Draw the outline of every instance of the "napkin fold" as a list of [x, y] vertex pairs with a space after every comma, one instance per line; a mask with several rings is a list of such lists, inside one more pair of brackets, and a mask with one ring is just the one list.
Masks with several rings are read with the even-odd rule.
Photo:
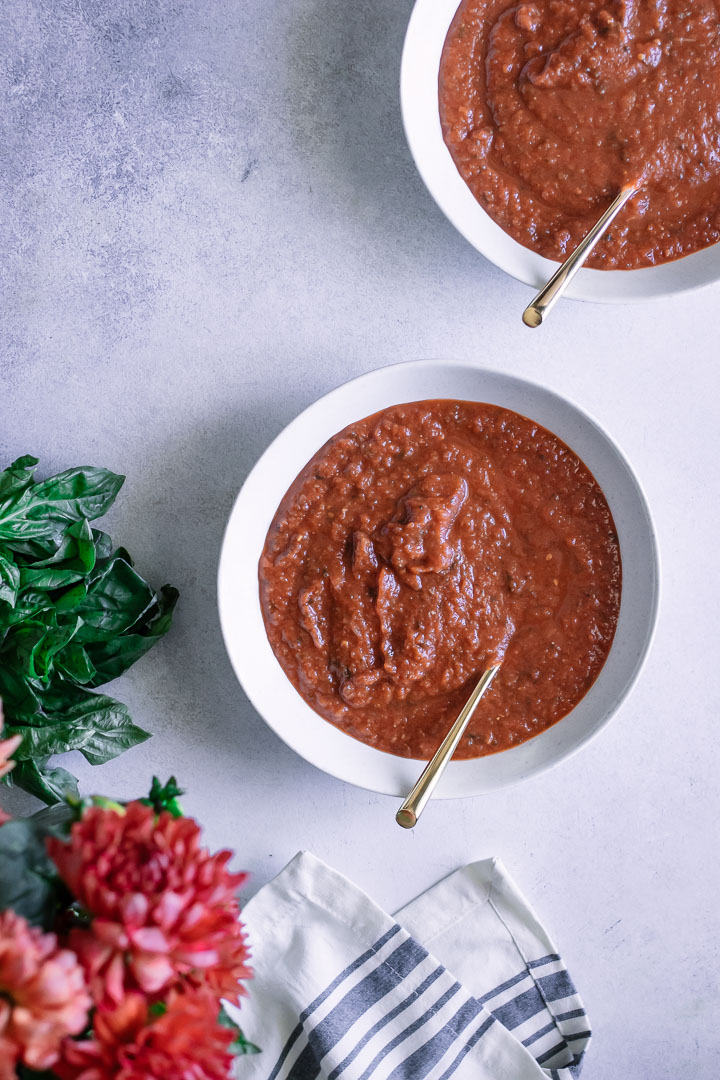
[[238, 1019], [247, 1036], [262, 1047], [261, 1055], [242, 1058], [239, 1073], [245, 1080], [451, 1080], [570, 1080], [577, 1077], [590, 1036], [588, 1020], [581, 1001], [555, 947], [497, 859], [476, 862], [450, 875], [391, 917], [355, 885], [314, 856], [302, 851], [243, 908], [256, 974]]

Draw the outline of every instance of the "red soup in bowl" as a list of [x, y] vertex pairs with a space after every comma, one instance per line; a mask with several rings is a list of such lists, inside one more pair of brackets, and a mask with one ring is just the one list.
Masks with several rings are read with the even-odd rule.
[[487, 214], [518, 242], [549, 259], [562, 260], [574, 249], [623, 185], [640, 186], [588, 260], [588, 265], [602, 269], [632, 269], [660, 264], [714, 244], [720, 237], [720, 17], [716, 0], [497, 0], [462, 0], [447, 34], [439, 71], [439, 107], [444, 139], [460, 174]]
[[468, 728], [455, 756], [468, 759], [508, 749], [546, 729], [571, 711], [595, 681], [610, 651], [620, 609], [621, 561], [617, 535], [608, 503], [589, 469], [559, 437], [521, 414], [486, 403], [433, 400], [395, 406], [348, 426], [325, 445], [304, 468], [282, 500], [268, 533], [259, 568], [261, 606], [268, 638], [278, 661], [305, 701], [324, 718], [368, 745], [403, 757], [428, 758], [434, 752], [484, 668], [501, 659], [501, 671]]

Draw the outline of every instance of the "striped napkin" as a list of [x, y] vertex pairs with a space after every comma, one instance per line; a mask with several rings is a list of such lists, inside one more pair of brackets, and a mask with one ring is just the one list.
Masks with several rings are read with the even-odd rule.
[[247, 1035], [263, 1049], [259, 1056], [242, 1058], [238, 1074], [245, 1080], [522, 1080], [570, 1080], [577, 1077], [591, 1033], [582, 1003], [555, 947], [497, 859], [476, 862], [449, 876], [391, 917], [348, 880], [309, 853], [301, 853], [244, 908], [256, 976], [238, 1019]]

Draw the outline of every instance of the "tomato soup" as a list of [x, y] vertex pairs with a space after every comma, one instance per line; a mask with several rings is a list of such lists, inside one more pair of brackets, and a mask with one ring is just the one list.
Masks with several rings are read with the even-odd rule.
[[588, 468], [559, 438], [528, 418], [490, 404], [434, 399], [396, 406], [351, 425], [328, 442], [302, 471], [282, 501], [270, 529], [259, 565], [260, 594], [267, 635], [281, 666], [307, 703], [323, 717], [362, 742], [403, 757], [431, 757], [485, 667], [500, 659], [502, 668], [471, 722], [456, 755], [465, 759], [512, 748], [558, 721], [576, 705], [596, 679], [610, 651], [618, 617], [621, 588], [621, 561], [617, 535], [606, 499]]
[[446, 38], [439, 74], [439, 106], [444, 138], [461, 176], [489, 215], [518, 242], [555, 261], [566, 258], [625, 184], [640, 182], [640, 191], [625, 207], [588, 261], [595, 268], [626, 269], [655, 265], [696, 251], [720, 240], [720, 22], [716, 0], [524, 0], [462, 0]]

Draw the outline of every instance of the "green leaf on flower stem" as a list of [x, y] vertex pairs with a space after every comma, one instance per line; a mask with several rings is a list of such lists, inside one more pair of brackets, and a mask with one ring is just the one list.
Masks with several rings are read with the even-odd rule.
[[33, 924], [48, 930], [52, 927], [60, 901], [66, 894], [55, 867], [46, 852], [46, 839], [50, 836], [65, 836], [72, 816], [71, 808], [64, 805], [26, 819], [11, 820], [0, 827], [0, 910], [11, 909]]
[[78, 820], [81, 815], [78, 811], [82, 804], [82, 800], [71, 799], [69, 803], [65, 801], [44, 807], [29, 819], [43, 829], [47, 835], [51, 835], [63, 839], [67, 839], [72, 825]]
[[256, 1045], [246, 1039], [241, 1029], [230, 1016], [227, 1012], [224, 1005], [221, 1004], [220, 1012], [218, 1017], [218, 1021], [220, 1025], [231, 1030], [234, 1035], [234, 1040], [229, 1047], [229, 1051], [238, 1056], [262, 1053], [261, 1049]]
[[172, 775], [166, 784], [162, 785], [158, 777], [153, 775], [151, 789], [148, 797], [139, 800], [142, 804], [152, 807], [157, 815], [166, 810], [176, 817], [183, 817], [183, 811], [178, 800], [185, 792], [177, 786], [176, 778]]

